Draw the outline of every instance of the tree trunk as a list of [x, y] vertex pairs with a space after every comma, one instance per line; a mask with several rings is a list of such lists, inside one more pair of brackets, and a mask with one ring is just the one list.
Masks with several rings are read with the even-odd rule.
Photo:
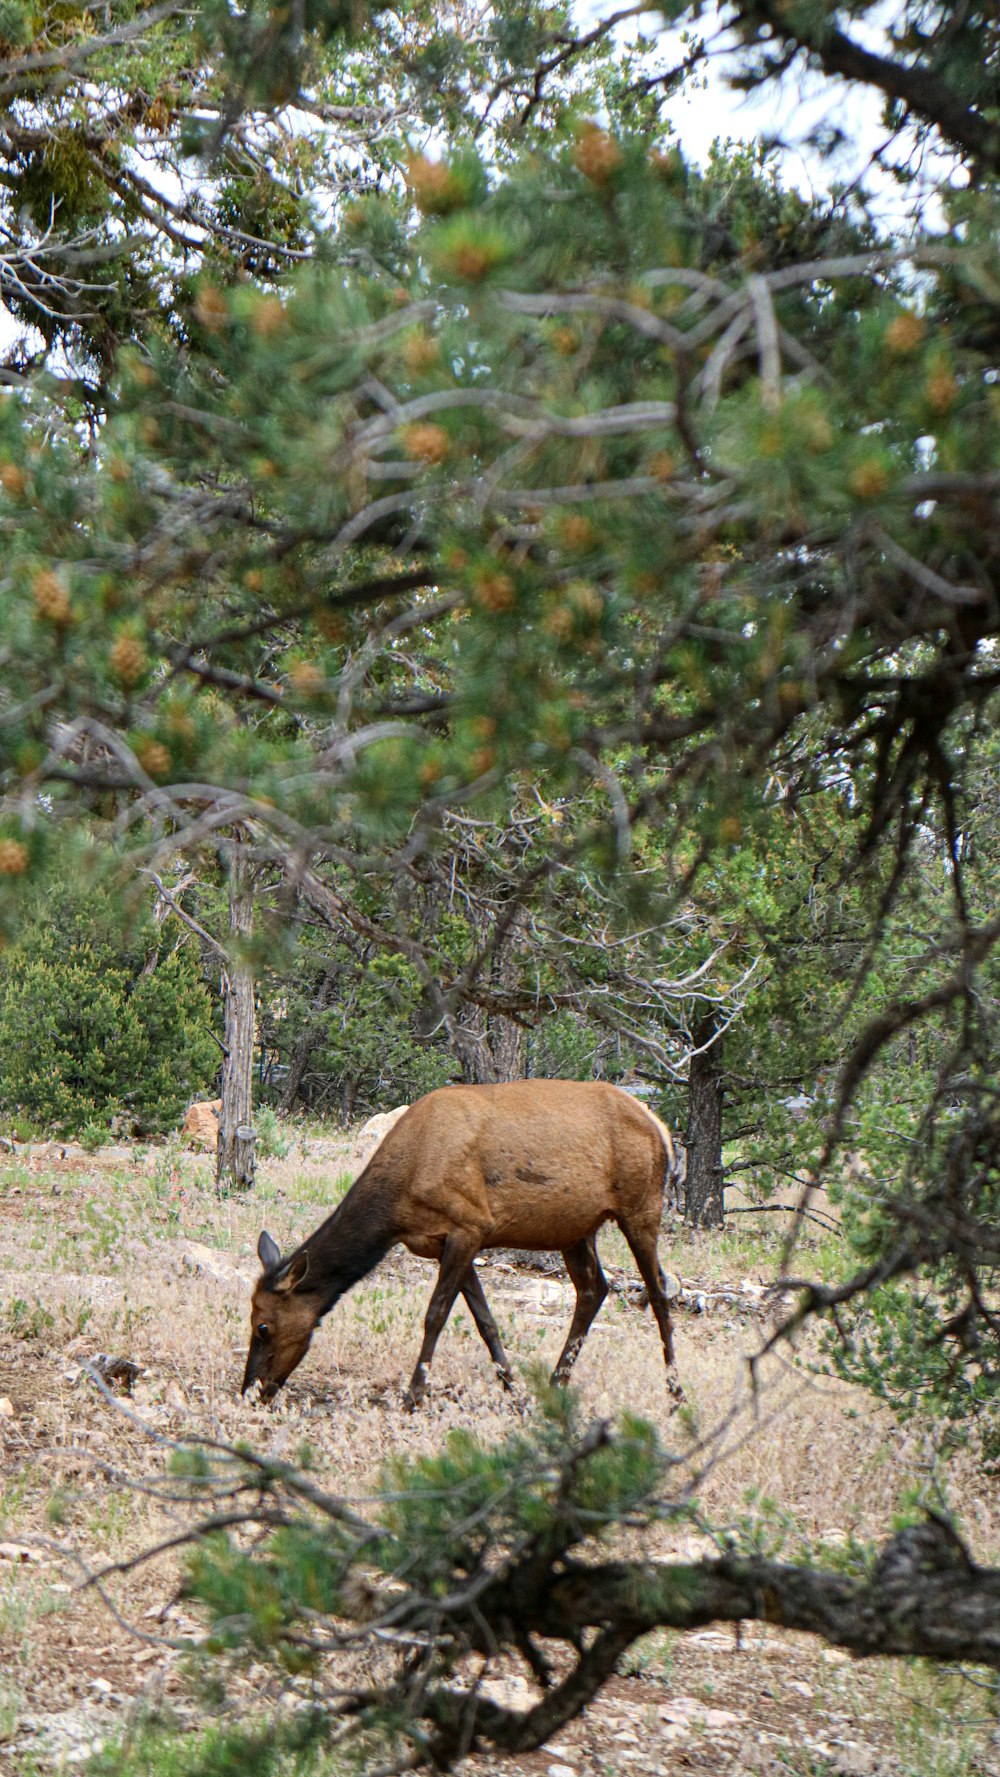
[[335, 986], [339, 977], [339, 970], [331, 969], [324, 976], [309, 1010], [316, 1015], [307, 1022], [293, 1050], [281, 1100], [281, 1109], [284, 1114], [290, 1113], [296, 1104], [311, 1057], [323, 1033], [319, 1014], [330, 1007]]
[[[254, 1183], [254, 1131], [252, 1125], [252, 1080], [255, 1039], [255, 982], [249, 969], [238, 957], [229, 959], [223, 977], [224, 1009], [224, 1057], [222, 1075], [222, 1104], [219, 1123], [216, 1176], [217, 1186], [248, 1190]], [[252, 933], [254, 877], [252, 868], [236, 849], [233, 855], [230, 879], [230, 935], [237, 943]]]
[[510, 1018], [497, 1014], [489, 1019], [489, 1035], [497, 1081], [512, 1081], [525, 1077], [525, 1032], [523, 1026]]
[[[460, 1060], [464, 1078], [470, 1083], [498, 1083], [524, 1078], [526, 1068], [523, 1026], [513, 1019], [467, 1002], [459, 1011], [457, 1020], [461, 1036]], [[519, 915], [512, 920], [493, 954], [488, 976], [489, 985], [496, 990], [515, 990], [518, 983], [518, 957], [521, 920]]]
[[297, 1101], [312, 1052], [318, 1040], [318, 1034], [312, 1026], [303, 1032], [294, 1048], [289, 1066], [289, 1072], [284, 1084], [280, 1101], [280, 1108], [283, 1114], [287, 1115], [293, 1110]]
[[686, 1134], [685, 1220], [693, 1227], [717, 1227], [723, 1224], [723, 1163], [722, 1158], [724, 1079], [723, 1066], [723, 1036], [712, 1037], [717, 1028], [715, 1014], [708, 1014], [696, 1026], [692, 1034], [694, 1047], [701, 1052], [692, 1056], [690, 1064], [688, 1102], [688, 1124]]

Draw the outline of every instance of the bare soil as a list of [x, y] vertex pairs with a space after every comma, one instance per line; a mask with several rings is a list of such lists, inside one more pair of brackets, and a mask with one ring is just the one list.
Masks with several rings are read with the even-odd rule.
[[[201, 1715], [177, 1643], [198, 1628], [175, 1598], [177, 1570], [165, 1562], [138, 1568], [116, 1586], [113, 1613], [82, 1573], [139, 1551], [163, 1534], [163, 1520], [149, 1496], [108, 1482], [109, 1470], [140, 1482], [160, 1471], [163, 1438], [195, 1432], [296, 1458], [305, 1442], [328, 1489], [363, 1498], [389, 1454], [436, 1451], [449, 1427], [473, 1425], [485, 1443], [503, 1439], [518, 1421], [462, 1306], [438, 1346], [429, 1401], [412, 1417], [401, 1406], [434, 1273], [425, 1263], [396, 1253], [330, 1315], [305, 1362], [271, 1410], [239, 1399], [257, 1235], [263, 1222], [284, 1249], [317, 1225], [332, 1204], [350, 1152], [350, 1138], [308, 1142], [283, 1161], [263, 1162], [251, 1201], [217, 1198], [210, 1159], [177, 1148], [53, 1151], [0, 1163], [0, 1770], [76, 1764], [141, 1706], [165, 1698], [194, 1721]], [[741, 1216], [735, 1231], [700, 1237], [664, 1231], [663, 1260], [684, 1286], [677, 1306], [678, 1364], [692, 1412], [670, 1420], [656, 1327], [621, 1288], [605, 1303], [574, 1376], [588, 1414], [609, 1417], [625, 1405], [655, 1422], [670, 1445], [728, 1422], [699, 1500], [716, 1525], [784, 1512], [804, 1536], [832, 1541], [883, 1536], [906, 1489], [945, 1487], [978, 1560], [996, 1562], [1000, 1553], [1000, 1484], [965, 1450], [945, 1457], [930, 1426], [901, 1427], [868, 1397], [781, 1354], [764, 1366], [760, 1399], [751, 1401], [746, 1360], [767, 1332], [778, 1247]], [[541, 1752], [516, 1760], [469, 1760], [472, 1773], [591, 1777], [610, 1772], [800, 1773], [802, 1777], [932, 1777], [1000, 1771], [991, 1694], [968, 1679], [898, 1662], [858, 1662], [802, 1638], [756, 1627], [647, 1638], [585, 1716]], [[565, 1277], [521, 1267], [508, 1254], [482, 1265], [483, 1284], [514, 1362], [552, 1364], [567, 1328], [573, 1296]], [[101, 1398], [82, 1367], [99, 1354], [132, 1360], [139, 1374], [118, 1408]], [[608, 1273], [623, 1285], [633, 1267], [614, 1231], [601, 1238]], [[659, 1554], [697, 1555], [706, 1544], [662, 1530], [645, 1544]], [[514, 1663], [497, 1681], [511, 1701], [530, 1693]], [[263, 1670], [253, 1680], [264, 1698], [270, 1678]]]

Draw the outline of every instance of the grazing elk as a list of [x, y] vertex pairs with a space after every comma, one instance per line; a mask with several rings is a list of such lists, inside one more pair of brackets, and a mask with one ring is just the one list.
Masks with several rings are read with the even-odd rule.
[[659, 1328], [673, 1393], [670, 1313], [657, 1251], [665, 1185], [676, 1164], [670, 1133], [645, 1107], [611, 1084], [532, 1079], [507, 1084], [443, 1087], [418, 1100], [385, 1137], [334, 1213], [306, 1240], [284, 1259], [270, 1234], [262, 1232], [257, 1249], [264, 1270], [253, 1291], [250, 1341], [242, 1392], [257, 1381], [269, 1401], [304, 1357], [317, 1324], [345, 1292], [368, 1274], [396, 1243], [439, 1263], [439, 1275], [426, 1312], [423, 1343], [405, 1401], [410, 1410], [423, 1397], [433, 1351], [458, 1294], [462, 1294], [505, 1387], [513, 1386], [512, 1372], [473, 1262], [482, 1249], [501, 1246], [560, 1251], [577, 1292], [575, 1311], [552, 1381], [565, 1382], [608, 1289], [594, 1241], [603, 1222], [616, 1221], [634, 1254]]

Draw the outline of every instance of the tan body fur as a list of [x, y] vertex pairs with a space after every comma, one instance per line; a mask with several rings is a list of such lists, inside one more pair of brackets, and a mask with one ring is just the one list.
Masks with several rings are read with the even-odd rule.
[[661, 1219], [665, 1159], [663, 1142], [645, 1109], [612, 1085], [530, 1080], [503, 1085], [443, 1088], [416, 1102], [378, 1150], [379, 1177], [394, 1191], [400, 1241], [418, 1256], [440, 1259], [445, 1239], [461, 1228], [477, 1240], [477, 1250], [495, 1245], [558, 1251], [594, 1234], [605, 1221], [648, 1217], [651, 1193], [655, 1200], [657, 1230]]
[[607, 1290], [594, 1245], [597, 1231], [607, 1220], [618, 1223], [634, 1254], [660, 1329], [668, 1371], [672, 1362], [669, 1312], [656, 1250], [666, 1181], [675, 1164], [670, 1132], [646, 1108], [615, 1087], [603, 1083], [533, 1080], [508, 1084], [443, 1088], [416, 1102], [387, 1134], [335, 1213], [286, 1260], [265, 1232], [258, 1247], [264, 1270], [253, 1295], [251, 1343], [243, 1389], [258, 1379], [266, 1396], [274, 1393], [304, 1354], [315, 1326], [336, 1300], [396, 1243], [441, 1265], [428, 1308], [423, 1346], [406, 1399], [411, 1406], [423, 1395], [432, 1351], [457, 1295], [463, 1294], [505, 1385], [512, 1375], [473, 1263], [478, 1252], [498, 1245], [562, 1252], [577, 1290], [576, 1312], [553, 1378], [564, 1382]]

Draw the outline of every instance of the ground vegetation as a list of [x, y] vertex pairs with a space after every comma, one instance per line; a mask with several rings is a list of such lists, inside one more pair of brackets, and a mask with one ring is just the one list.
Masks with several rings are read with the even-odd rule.
[[[726, 1167], [759, 1163], [756, 1141], [798, 1188], [800, 1228], [828, 1176], [843, 1202], [841, 1263], [813, 1269], [792, 1231], [780, 1252], [781, 1322], [762, 1336], [756, 1372], [779, 1345], [824, 1323], [829, 1363], [987, 1455], [996, 1432], [999, 1112], [994, 897], [998, 599], [996, 23], [983, 11], [905, 5], [877, 48], [822, 0], [732, 8], [734, 77], [827, 79], [831, 118], [843, 80], [884, 98], [891, 161], [908, 210], [905, 228], [880, 223], [862, 188], [804, 200], [765, 151], [720, 150], [703, 170], [671, 139], [664, 96], [638, 57], [607, 58], [611, 25], [574, 33], [566, 14], [492, 15], [464, 39], [455, 15], [420, 11], [412, 43], [381, 12], [139, 14], [102, 42], [121, 81], [176, 29], [198, 73], [154, 127], [193, 160], [212, 217], [179, 242], [174, 200], [140, 207], [134, 245], [95, 171], [89, 129], [46, 121], [48, 171], [85, 166], [66, 250], [99, 255], [114, 237], [116, 268], [152, 265], [159, 305], [129, 308], [128, 326], [53, 330], [0, 411], [6, 672], [0, 709], [0, 918], [16, 934], [41, 876], [80, 837], [124, 869], [186, 875], [210, 847], [238, 898], [265, 884], [235, 946], [249, 972], [307, 910], [350, 946], [364, 938], [418, 1002], [422, 1035], [443, 1034], [467, 1078], [525, 1066], [529, 1043], [574, 1054], [583, 1021], [663, 1095], [688, 1093], [691, 1220], [717, 1221]], [[563, 1419], [559, 1458], [530, 1489], [524, 1462], [548, 1462], [546, 1419], [495, 1456], [478, 1444], [453, 1460], [456, 1499], [485, 1487], [482, 1546], [456, 1529], [427, 1588], [410, 1586], [429, 1527], [413, 1517], [408, 1548], [364, 1519], [364, 1546], [411, 1599], [413, 1641], [376, 1690], [397, 1704], [392, 1726], [410, 1762], [449, 1762], [500, 1718], [463, 1667], [483, 1655], [463, 1585], [500, 1599], [523, 1556], [538, 1586], [487, 1628], [553, 1697], [583, 1708], [651, 1612], [690, 1627], [691, 1613], [775, 1618], [857, 1650], [994, 1661], [995, 1573], [938, 1505], [867, 1553], [859, 1574], [815, 1542], [790, 1574], [742, 1554], [658, 1571], [625, 1553], [614, 1622], [592, 1622], [587, 1573], [601, 1557], [579, 1516], [598, 1469], [623, 1530], [640, 1530], [663, 1491], [673, 1454], [633, 1423], [621, 1435]], [[206, 1544], [192, 1586], [243, 1585], [269, 1599], [267, 1658], [314, 1657], [302, 1608], [337, 1621], [335, 1590], [296, 1593], [303, 1531], [290, 1470], [265, 1475], [227, 1548]], [[377, 68], [380, 101], [403, 137], [374, 163], [347, 146], [351, 192], [288, 110], [323, 120], [317, 80]], [[31, 115], [52, 118], [92, 45], [71, 25], [61, 45], [25, 37], [11, 77], [41, 80]], [[68, 184], [31, 210], [35, 162], [13, 164], [10, 215], [37, 231], [72, 223]], [[701, 7], [673, 7], [692, 72], [713, 52]], [[313, 1572], [336, 1575], [339, 1491]], [[82, 83], [77, 99], [119, 127], [109, 88]], [[503, 1513], [504, 1485], [522, 1495], [532, 1533]], [[237, 1531], [274, 1530], [248, 1565]], [[58, 352], [75, 352], [79, 376], [68, 393]]]

